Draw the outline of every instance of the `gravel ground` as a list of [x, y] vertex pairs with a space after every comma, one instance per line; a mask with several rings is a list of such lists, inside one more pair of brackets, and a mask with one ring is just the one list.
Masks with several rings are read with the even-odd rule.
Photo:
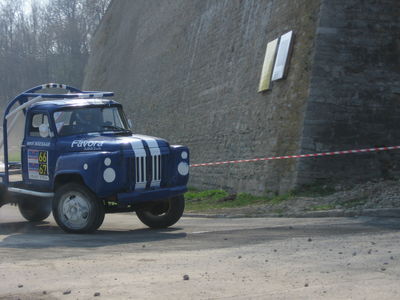
[[133, 214], [107, 214], [104, 224], [97, 233], [88, 235], [64, 234], [50, 217], [45, 222], [29, 223], [23, 220], [15, 207], [5, 206], [0, 211], [0, 299], [14, 300], [87, 299], [265, 299], [400, 299], [400, 260], [399, 219], [361, 217], [360, 218], [184, 218], [172, 228], [161, 230], [150, 230], [141, 224]]

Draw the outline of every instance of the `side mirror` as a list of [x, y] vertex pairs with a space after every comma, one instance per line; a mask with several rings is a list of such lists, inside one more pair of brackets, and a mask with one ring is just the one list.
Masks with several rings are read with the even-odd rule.
[[131, 119], [128, 119], [128, 124], [131, 130], [132, 128], [133, 130], [133, 124]]
[[39, 133], [42, 138], [46, 138], [49, 137], [50, 133], [49, 127], [48, 124], [41, 124], [39, 127]]

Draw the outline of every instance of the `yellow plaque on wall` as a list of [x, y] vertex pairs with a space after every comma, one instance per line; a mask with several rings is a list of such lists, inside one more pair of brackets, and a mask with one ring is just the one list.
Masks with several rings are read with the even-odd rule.
[[276, 39], [268, 43], [262, 70], [260, 82], [258, 92], [262, 92], [270, 89], [272, 72], [275, 60], [276, 52], [278, 43], [278, 39]]

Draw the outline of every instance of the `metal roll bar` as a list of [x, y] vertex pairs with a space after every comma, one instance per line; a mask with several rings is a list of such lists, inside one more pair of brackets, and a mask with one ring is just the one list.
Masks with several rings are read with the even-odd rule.
[[[13, 100], [9, 102], [5, 110], [3, 120], [3, 141], [0, 141], [0, 148], [3, 147], [4, 151], [4, 177], [3, 184], [9, 184], [9, 173], [8, 150], [8, 134], [16, 123], [17, 119], [22, 111], [25, 115], [27, 108], [33, 104], [46, 99], [58, 99], [95, 98], [111, 97], [114, 96], [114, 92], [90, 91], [82, 91], [76, 88], [64, 84], [52, 83], [47, 83], [32, 88], [16, 96]], [[69, 92], [65, 94], [59, 94], [39, 93], [37, 92], [45, 89], [63, 89]], [[10, 112], [11, 108], [17, 103], [20, 105], [17, 108]], [[13, 115], [14, 117], [11, 122], [9, 130], [8, 127], [8, 121]]]

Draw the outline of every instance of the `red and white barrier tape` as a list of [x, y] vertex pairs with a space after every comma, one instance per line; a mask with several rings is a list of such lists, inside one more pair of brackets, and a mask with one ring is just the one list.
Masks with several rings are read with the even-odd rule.
[[400, 149], [400, 146], [391, 146], [387, 147], [381, 147], [371, 148], [352, 150], [336, 151], [332, 152], [328, 152], [309, 154], [294, 155], [282, 156], [269, 157], [261, 158], [247, 159], [237, 160], [225, 161], [205, 163], [191, 164], [190, 167], [212, 166], [219, 165], [230, 164], [250, 162], [264, 161], [275, 160], [287, 159], [300, 158], [314, 157], [329, 156], [341, 155], [346, 154], [363, 153], [396, 150]]

